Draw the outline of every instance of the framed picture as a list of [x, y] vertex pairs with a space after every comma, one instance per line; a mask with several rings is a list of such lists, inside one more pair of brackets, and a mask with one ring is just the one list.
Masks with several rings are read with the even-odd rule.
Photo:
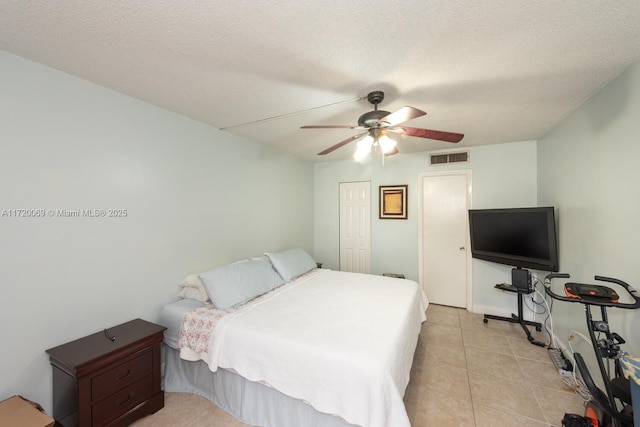
[[395, 185], [393, 186], [380, 186], [379, 189], [380, 192], [379, 197], [379, 219], [407, 219], [407, 197], [408, 185]]

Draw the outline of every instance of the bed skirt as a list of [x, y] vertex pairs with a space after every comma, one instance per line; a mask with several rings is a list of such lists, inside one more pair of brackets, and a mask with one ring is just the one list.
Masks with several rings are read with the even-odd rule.
[[179, 358], [179, 351], [163, 344], [164, 373], [163, 386], [164, 392], [184, 392], [196, 394], [207, 399], [237, 419], [248, 425], [264, 427], [343, 427], [354, 426], [333, 415], [321, 413], [302, 401], [283, 394], [276, 390], [263, 384], [251, 381], [229, 370], [221, 369], [212, 373], [204, 361], [187, 361]]

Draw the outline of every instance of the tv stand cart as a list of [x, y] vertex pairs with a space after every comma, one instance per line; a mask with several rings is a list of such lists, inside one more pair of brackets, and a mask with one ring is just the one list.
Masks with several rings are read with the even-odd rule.
[[525, 320], [523, 317], [523, 296], [532, 293], [533, 289], [520, 289], [507, 284], [498, 284], [494, 287], [500, 290], [517, 293], [518, 314], [512, 314], [511, 317], [507, 317], [485, 314], [482, 322], [487, 323], [489, 319], [497, 320], [520, 324], [526, 335], [529, 342], [534, 345], [545, 347], [545, 343], [535, 340], [532, 336], [527, 326], [534, 326], [537, 332], [542, 330], [541, 323]]

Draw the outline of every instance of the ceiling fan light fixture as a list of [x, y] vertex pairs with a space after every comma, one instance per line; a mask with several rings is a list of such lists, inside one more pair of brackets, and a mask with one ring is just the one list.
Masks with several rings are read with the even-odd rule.
[[357, 143], [356, 151], [354, 154], [354, 158], [357, 162], [363, 159], [371, 152], [372, 147], [374, 143], [374, 139], [369, 135], [366, 136]]
[[383, 154], [387, 154], [393, 151], [397, 144], [398, 143], [394, 140], [383, 134], [378, 139], [378, 143], [380, 147]]

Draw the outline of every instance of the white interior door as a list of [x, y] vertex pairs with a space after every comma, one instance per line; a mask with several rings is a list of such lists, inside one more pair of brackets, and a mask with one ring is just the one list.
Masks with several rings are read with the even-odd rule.
[[340, 183], [340, 271], [370, 273], [371, 241], [371, 182], [354, 182], [352, 183]]
[[471, 282], [469, 242], [468, 223], [468, 210], [471, 206], [471, 171], [449, 171], [451, 172], [420, 174], [421, 191], [419, 243], [420, 251], [419, 280], [430, 302], [438, 304], [471, 309]]

